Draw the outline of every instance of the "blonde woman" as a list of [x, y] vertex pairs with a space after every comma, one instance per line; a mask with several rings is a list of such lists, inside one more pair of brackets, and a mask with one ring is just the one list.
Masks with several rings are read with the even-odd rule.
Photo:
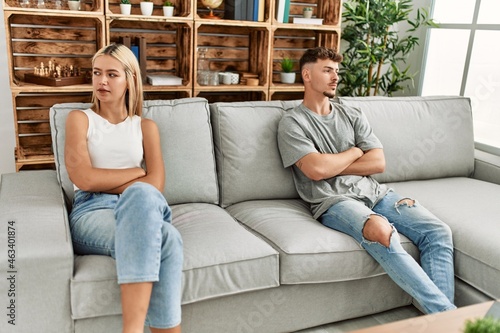
[[152, 332], [180, 332], [181, 308], [182, 241], [179, 233], [171, 223], [171, 210], [162, 194], [165, 182], [165, 174], [158, 128], [152, 120], [141, 118], [143, 97], [142, 79], [138, 63], [133, 53], [125, 45], [111, 44], [98, 51], [92, 59], [92, 74], [93, 93], [91, 109], [75, 110], [68, 115], [66, 125], [65, 162], [69, 176], [76, 188], [70, 220], [73, 244], [76, 254], [88, 254], [109, 255], [115, 259], [121, 294], [124, 333], [143, 332], [145, 326], [149, 326]]

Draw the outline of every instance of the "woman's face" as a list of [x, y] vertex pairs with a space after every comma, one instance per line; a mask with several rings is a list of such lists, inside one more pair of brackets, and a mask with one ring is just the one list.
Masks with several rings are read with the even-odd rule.
[[123, 66], [120, 61], [109, 55], [103, 55], [96, 58], [94, 62], [92, 80], [94, 93], [101, 103], [112, 102], [118, 102], [125, 99], [124, 98], [128, 85], [125, 72]]

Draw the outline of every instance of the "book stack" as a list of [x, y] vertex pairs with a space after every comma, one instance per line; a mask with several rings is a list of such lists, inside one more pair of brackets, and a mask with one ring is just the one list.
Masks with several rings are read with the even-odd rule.
[[226, 0], [224, 6], [224, 19], [237, 20], [243, 20], [259, 22], [264, 22], [264, 12], [265, 0]]
[[308, 18], [298, 17], [294, 17], [293, 19], [293, 23], [298, 24], [303, 24], [318, 25], [322, 25], [323, 23], [323, 19], [321, 18]]
[[[247, 72], [244, 72], [240, 73], [240, 84], [245, 85], [258, 85], [259, 81], [259, 77], [258, 74], [254, 73]], [[258, 84], [253, 84], [256, 82]]]
[[167, 85], [169, 86], [174, 85], [182, 85], [182, 78], [176, 76], [171, 74], [149, 74], [151, 75], [147, 75], [147, 79], [148, 83], [154, 86], [158, 86]]

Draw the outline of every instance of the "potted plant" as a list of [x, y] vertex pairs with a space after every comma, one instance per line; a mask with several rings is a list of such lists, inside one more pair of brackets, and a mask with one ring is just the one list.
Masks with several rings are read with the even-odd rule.
[[303, 10], [303, 17], [306, 18], [311, 18], [313, 13], [313, 8], [311, 7], [305, 7]]
[[280, 63], [282, 71], [280, 74], [280, 78], [282, 83], [290, 84], [295, 83], [296, 73], [292, 71], [293, 69], [294, 64], [293, 60], [287, 57], [284, 57], [281, 61]]
[[465, 326], [464, 333], [479, 333], [500, 332], [500, 320], [492, 317], [487, 316], [487, 317], [475, 319], [476, 320], [467, 320]]
[[68, 6], [70, 10], [74, 10], [76, 11], [80, 10], [80, 0], [69, 0], [68, 2]]
[[[382, 94], [390, 96], [395, 92], [404, 90], [404, 83], [408, 84], [413, 83], [414, 74], [410, 73], [410, 66], [400, 70], [401, 65], [419, 42], [419, 38], [415, 36], [415, 31], [422, 26], [436, 26], [425, 9], [417, 9], [414, 20], [409, 17], [414, 14], [412, 0], [348, 0], [343, 3], [343, 27], [341, 39], [345, 41], [345, 49], [343, 53], [344, 59], [340, 67], [339, 94], [343, 96], [366, 96]], [[404, 32], [399, 31], [400, 23], [406, 23], [410, 28]]]
[[147, 16], [151, 16], [153, 12], [153, 7], [154, 5], [152, 1], [150, 0], [144, 0], [140, 2], [140, 7], [142, 15]]
[[131, 11], [131, 5], [130, 0], [121, 0], [120, 2], [120, 6], [121, 14], [126, 15], [130, 15]]
[[169, 17], [173, 16], [174, 10], [174, 6], [172, 2], [168, 0], [166, 0], [163, 5], [163, 10], [164, 16]]

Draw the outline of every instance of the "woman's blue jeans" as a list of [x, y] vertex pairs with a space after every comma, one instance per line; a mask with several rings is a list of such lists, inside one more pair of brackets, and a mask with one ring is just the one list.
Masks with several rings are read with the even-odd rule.
[[92, 254], [112, 256], [116, 261], [118, 283], [154, 282], [145, 325], [157, 328], [169, 328], [177, 326], [181, 321], [181, 287], [183, 256], [182, 240], [178, 231], [171, 223], [171, 210], [161, 192], [150, 184], [138, 182], [128, 187], [121, 195], [76, 191], [70, 219], [71, 232], [75, 253], [85, 255]]
[[[456, 308], [453, 304], [454, 294], [454, 278], [452, 237], [450, 228], [417, 202], [411, 205], [399, 202], [404, 198], [391, 190], [372, 210], [362, 202], [354, 200], [347, 200], [339, 202], [328, 209], [320, 218], [320, 222], [326, 226], [349, 235], [358, 241], [362, 246], [384, 269], [395, 282], [418, 302], [426, 313], [432, 313], [444, 311]], [[384, 217], [392, 224], [393, 230], [388, 248], [377, 242], [373, 242], [364, 238], [363, 229], [366, 222], [374, 214]], [[398, 232], [409, 238], [419, 248], [421, 267], [401, 246]]]

